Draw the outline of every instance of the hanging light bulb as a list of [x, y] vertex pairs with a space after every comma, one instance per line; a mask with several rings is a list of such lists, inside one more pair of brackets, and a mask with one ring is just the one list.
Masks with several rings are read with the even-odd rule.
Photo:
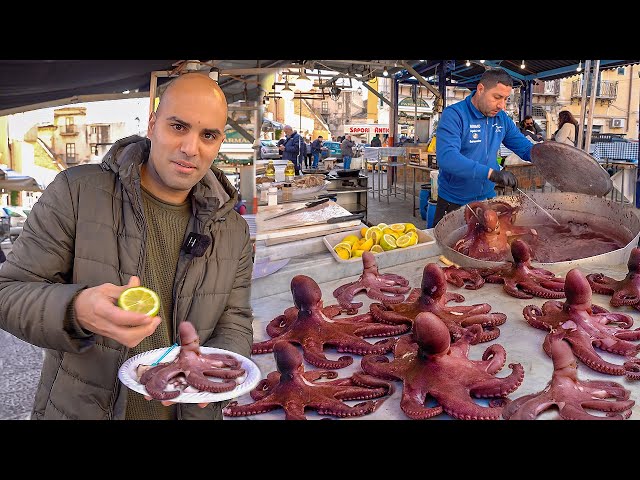
[[288, 101], [292, 100], [295, 94], [293, 90], [290, 88], [288, 78], [285, 81], [285, 85], [283, 89], [280, 91], [280, 95], [284, 100]]
[[385, 77], [389, 75], [386, 65], [383, 70], [383, 74]]
[[480, 60], [480, 61], [483, 65], [485, 62], [485, 60]]
[[469, 67], [471, 65], [470, 60], [467, 60], [466, 62], [466, 66]]
[[520, 66], [521, 69], [525, 69], [526, 67], [525, 62], [523, 59], [522, 62]]
[[295, 84], [298, 90], [303, 91], [309, 91], [313, 86], [313, 81], [306, 76], [304, 69], [301, 69], [301, 75], [295, 80]]
[[582, 68], [582, 64], [580, 59], [578, 67], [576, 69], [577, 72], [581, 72]]

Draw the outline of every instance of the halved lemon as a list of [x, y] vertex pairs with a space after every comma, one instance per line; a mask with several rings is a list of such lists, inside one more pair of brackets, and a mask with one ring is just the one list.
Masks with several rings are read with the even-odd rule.
[[412, 236], [411, 237], [411, 241], [409, 246], [412, 246], [417, 244], [419, 240], [418, 235], [416, 232], [417, 231], [411, 231], [408, 235]]
[[391, 250], [397, 248], [395, 236], [388, 234], [384, 234], [380, 242], [380, 246], [386, 251]]
[[371, 248], [370, 252], [375, 254], [379, 253], [383, 253], [385, 250], [379, 245], [373, 245]]
[[362, 253], [363, 254], [365, 250], [361, 250], [359, 249], [357, 250], [353, 250], [351, 259], [352, 258], [362, 257]]
[[389, 226], [393, 231], [402, 233], [405, 232], [405, 224], [403, 223], [394, 223]]
[[373, 238], [369, 238], [369, 239], [359, 245], [359, 249], [366, 251], [369, 251], [374, 245], [374, 240]]
[[383, 230], [383, 234], [387, 234], [391, 235], [396, 239], [402, 235], [402, 233], [394, 230], [389, 227], [387, 227]]
[[346, 249], [350, 252], [352, 249], [352, 244], [350, 243], [344, 242], [340, 242], [334, 246], [334, 250], [339, 249], [337, 248], [342, 248]]
[[417, 229], [417, 228], [414, 224], [410, 223], [405, 223], [405, 226], [404, 233], [408, 233], [411, 231], [416, 231]]
[[342, 239], [341, 242], [348, 243], [353, 246], [356, 243], [361, 239], [358, 236], [351, 234]]
[[380, 240], [381, 239], [383, 235], [383, 230], [376, 226], [373, 226], [368, 229], [365, 235], [365, 240], [373, 239], [374, 244], [379, 244]]
[[379, 223], [377, 226], [378, 228], [383, 229], [387, 227], [389, 225], [385, 223]]
[[154, 317], [158, 314], [160, 307], [160, 299], [158, 294], [154, 291], [148, 288], [140, 286], [135, 287], [131, 287], [123, 291], [120, 295], [117, 302], [118, 306], [124, 310], [133, 312], [142, 313], [150, 317]]
[[351, 250], [341, 247], [334, 247], [334, 249], [336, 253], [341, 259], [346, 260], [350, 259], [351, 257]]
[[403, 248], [406, 247], [410, 245], [412, 240], [412, 236], [407, 234], [405, 234], [396, 239], [396, 243], [397, 247]]

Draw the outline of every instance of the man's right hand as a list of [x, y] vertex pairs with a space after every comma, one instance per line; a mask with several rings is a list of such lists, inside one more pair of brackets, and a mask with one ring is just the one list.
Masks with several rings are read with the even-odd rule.
[[499, 185], [513, 188], [517, 188], [517, 179], [514, 174], [508, 171], [504, 170], [492, 170], [488, 179]]
[[83, 329], [111, 338], [130, 348], [135, 347], [145, 338], [153, 333], [162, 320], [159, 316], [149, 317], [143, 314], [123, 310], [117, 306], [117, 300], [122, 292], [127, 288], [141, 285], [138, 277], [132, 276], [126, 286], [119, 286], [109, 283], [104, 284], [83, 290], [76, 298], [74, 304], [76, 319]]

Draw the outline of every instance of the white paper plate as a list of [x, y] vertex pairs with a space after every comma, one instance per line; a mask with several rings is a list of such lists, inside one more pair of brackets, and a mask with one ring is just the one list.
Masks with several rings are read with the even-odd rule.
[[[261, 379], [261, 372], [255, 363], [242, 355], [223, 349], [201, 346], [200, 351], [205, 354], [217, 353], [228, 354], [239, 360], [246, 372], [246, 379], [232, 390], [220, 393], [202, 392], [182, 393], [169, 401], [180, 403], [200, 403], [217, 402], [237, 397], [247, 393], [257, 385]], [[144, 395], [148, 395], [145, 386], [139, 383], [135, 371], [139, 364], [151, 365], [166, 351], [167, 348], [156, 349], [141, 353], [127, 360], [119, 369], [118, 378], [129, 388]], [[176, 346], [167, 356], [162, 359], [161, 363], [166, 363], [176, 359], [181, 348]]]

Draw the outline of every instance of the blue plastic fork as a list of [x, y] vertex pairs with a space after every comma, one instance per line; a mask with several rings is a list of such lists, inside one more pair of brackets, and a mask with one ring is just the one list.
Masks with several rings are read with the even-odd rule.
[[151, 366], [155, 366], [159, 364], [161, 360], [167, 356], [174, 348], [178, 346], [178, 343], [175, 343], [169, 347], [168, 348], [155, 362], [151, 364]]

